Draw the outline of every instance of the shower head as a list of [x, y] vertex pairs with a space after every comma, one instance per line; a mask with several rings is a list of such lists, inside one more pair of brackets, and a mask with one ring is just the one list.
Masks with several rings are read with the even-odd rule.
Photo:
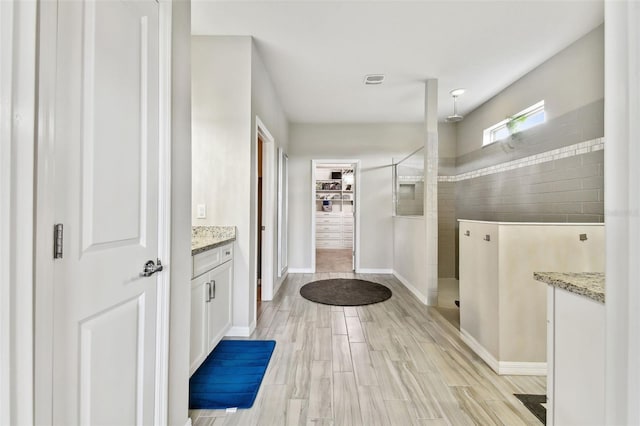
[[458, 114], [457, 111], [457, 98], [464, 93], [464, 89], [455, 89], [450, 92], [453, 98], [453, 114], [447, 117], [446, 116], [446, 121], [449, 122], [457, 122], [461, 121], [464, 117]]
[[447, 122], [457, 122], [461, 121], [464, 117], [460, 115], [456, 114], [452, 114], [454, 115], [447, 116], [446, 119]]

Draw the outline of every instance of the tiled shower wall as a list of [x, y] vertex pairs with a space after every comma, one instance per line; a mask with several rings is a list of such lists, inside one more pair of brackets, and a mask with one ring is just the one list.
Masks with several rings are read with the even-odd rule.
[[456, 185], [454, 182], [438, 182], [438, 273], [439, 277], [448, 278], [456, 276], [456, 248], [457, 244], [456, 233], [456, 195], [455, 191]]
[[439, 174], [439, 231], [442, 236], [439, 242], [439, 277], [457, 277], [457, 219], [521, 222], [604, 222], [604, 146], [603, 99], [564, 115], [519, 135], [514, 140], [494, 144], [456, 158], [455, 167], [451, 167], [451, 159], [441, 159], [442, 166]]

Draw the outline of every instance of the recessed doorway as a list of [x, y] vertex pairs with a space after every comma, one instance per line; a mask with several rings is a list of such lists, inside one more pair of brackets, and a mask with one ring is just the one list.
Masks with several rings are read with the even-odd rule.
[[258, 305], [258, 311], [260, 311], [262, 296], [262, 272], [263, 232], [264, 228], [263, 217], [264, 214], [263, 209], [263, 147], [264, 143], [262, 135], [258, 132], [258, 141], [257, 152], [258, 160], [257, 165], [258, 169], [257, 202], [258, 235], [257, 248], [257, 278], [256, 301]]
[[358, 167], [358, 161], [331, 161], [313, 160], [313, 171], [313, 239], [313, 255], [315, 272], [353, 272], [356, 268], [356, 251], [357, 219], [356, 221], [358, 185], [357, 179]]

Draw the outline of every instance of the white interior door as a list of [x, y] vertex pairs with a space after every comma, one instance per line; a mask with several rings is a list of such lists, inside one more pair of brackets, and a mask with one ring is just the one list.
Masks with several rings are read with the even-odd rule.
[[155, 0], [116, 1], [61, 1], [58, 5], [58, 30], [55, 136], [55, 222], [64, 224], [64, 255], [54, 262], [53, 331], [53, 423], [61, 425], [126, 425], [155, 423], [156, 352], [159, 273], [146, 277], [140, 276], [146, 261], [157, 260], [159, 251], [159, 5]]

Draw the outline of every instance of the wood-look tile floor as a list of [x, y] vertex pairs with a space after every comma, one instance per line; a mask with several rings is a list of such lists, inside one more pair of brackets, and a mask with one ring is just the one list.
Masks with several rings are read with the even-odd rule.
[[[274, 300], [263, 304], [256, 330], [249, 339], [272, 339], [278, 342], [254, 405], [251, 409], [228, 413], [224, 410], [194, 410], [190, 412], [194, 426], [221, 425], [336, 425], [540, 425], [539, 421], [514, 397], [514, 393], [545, 394], [546, 377], [498, 376], [460, 340], [458, 330], [434, 308], [423, 306], [394, 276], [344, 273], [319, 273], [315, 274], [290, 274]], [[350, 277], [365, 279], [386, 285], [394, 291], [392, 298], [382, 303], [360, 307], [339, 307], [316, 304], [299, 296], [299, 288], [306, 283], [318, 279]]]
[[316, 272], [352, 272], [353, 270], [352, 249], [316, 249]]

